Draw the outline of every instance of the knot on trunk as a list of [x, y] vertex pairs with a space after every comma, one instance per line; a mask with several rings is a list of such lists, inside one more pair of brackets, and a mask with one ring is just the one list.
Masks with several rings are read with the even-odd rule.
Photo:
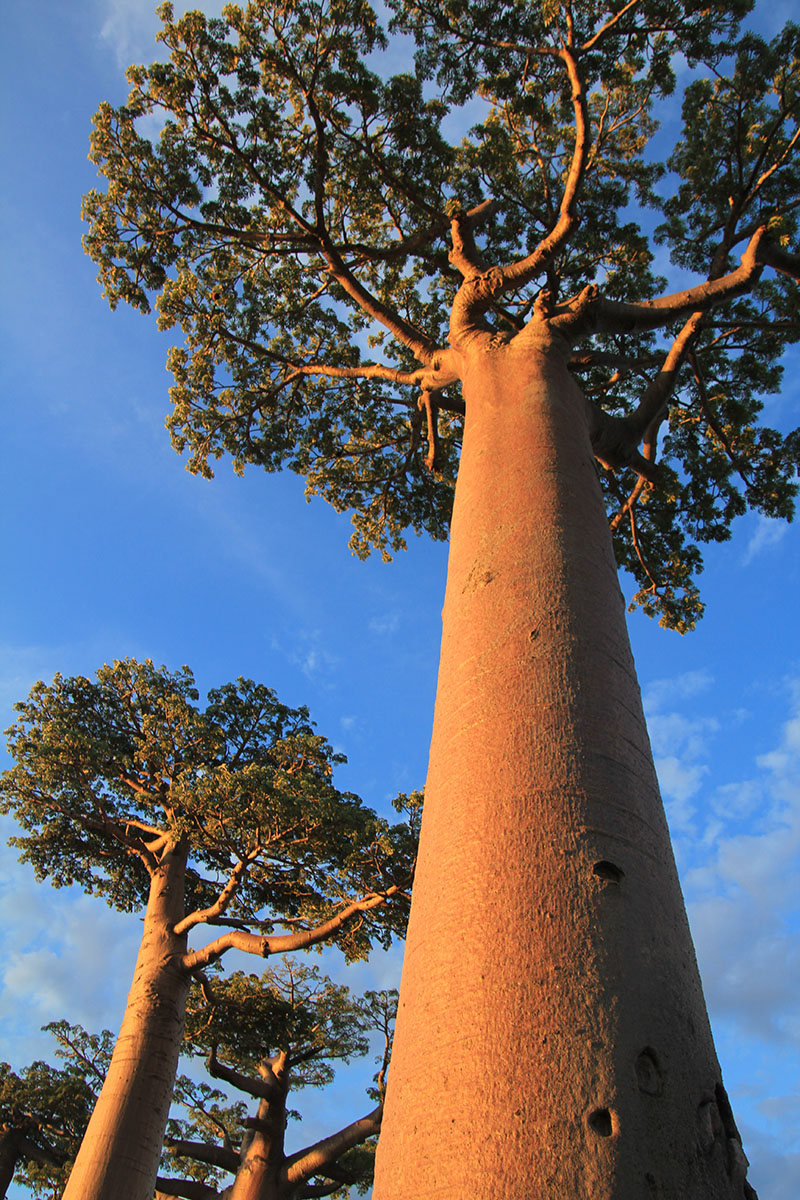
[[614, 416], [595, 410], [590, 434], [592, 448], [595, 458], [607, 469], [613, 472], [630, 467], [640, 476], [653, 483], [657, 482], [659, 477], [658, 470], [654, 463], [646, 459], [639, 450], [640, 436], [627, 418]]
[[487, 302], [491, 301], [494, 297], [502, 292], [505, 282], [503, 269], [498, 266], [493, 266], [487, 270], [473, 276], [461, 286], [467, 286], [473, 291], [472, 299]]

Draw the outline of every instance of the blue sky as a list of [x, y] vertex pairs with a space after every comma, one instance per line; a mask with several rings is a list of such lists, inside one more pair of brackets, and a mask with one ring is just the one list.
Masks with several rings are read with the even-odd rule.
[[[35, 679], [92, 671], [126, 654], [194, 668], [201, 690], [244, 674], [271, 685], [288, 704], [307, 703], [321, 731], [349, 757], [338, 782], [382, 810], [397, 791], [423, 785], [434, 698], [446, 549], [420, 540], [390, 565], [352, 560], [346, 545], [350, 525], [321, 502], [305, 504], [300, 479], [249, 473], [237, 480], [223, 463], [211, 483], [187, 475], [163, 428], [167, 407], [166, 340], [149, 321], [127, 311], [109, 313], [80, 244], [80, 196], [95, 183], [87, 152], [91, 116], [101, 100], [124, 97], [123, 66], [152, 55], [153, 0], [31, 0], [6, 11], [2, 54], [4, 189], [0, 199], [2, 366], [6, 411], [3, 446], [5, 572], [0, 600], [0, 714], [5, 728]], [[698, 631], [682, 639], [635, 615], [630, 630], [723, 1071], [751, 1163], [751, 1179], [763, 1200], [793, 1200], [800, 1192], [800, 888], [800, 649], [797, 636], [800, 527], [741, 519], [730, 544], [709, 551], [703, 583], [707, 614]], [[53, 1053], [40, 1025], [62, 1017], [94, 1028], [119, 1025], [139, 935], [139, 921], [113, 913], [97, 900], [36, 883], [5, 843], [5, 821], [0, 854], [0, 1057], [18, 1066]], [[307, 1105], [309, 1137], [366, 1110], [359, 1078], [351, 1073], [336, 1090]], [[783, 429], [798, 423], [800, 357], [793, 357], [782, 394], [768, 400], [769, 420]], [[400, 971], [395, 952], [345, 974], [352, 987], [391, 985]], [[765, 21], [788, 16], [788, 6], [770, 5]], [[328, 969], [343, 971], [333, 954]]]

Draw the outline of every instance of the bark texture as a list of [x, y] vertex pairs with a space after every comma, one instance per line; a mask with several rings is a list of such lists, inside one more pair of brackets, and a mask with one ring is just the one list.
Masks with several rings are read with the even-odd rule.
[[468, 346], [461, 350], [467, 417], [452, 528], [438, 691], [421, 841], [386, 1106], [376, 1165], [375, 1200], [738, 1200], [755, 1195], [744, 1180], [746, 1162], [722, 1085], [644, 721], [604, 506], [593, 460], [584, 399], [566, 368], [566, 347], [530, 328], [507, 346]]
[[158, 1163], [176, 1074], [190, 980], [181, 965], [186, 951], [186, 935], [175, 935], [172, 928], [183, 916], [186, 852], [180, 848], [165, 853], [152, 878], [141, 944], [123, 1021], [107, 1075], [63, 1196], [63, 1200], [153, 1200]]

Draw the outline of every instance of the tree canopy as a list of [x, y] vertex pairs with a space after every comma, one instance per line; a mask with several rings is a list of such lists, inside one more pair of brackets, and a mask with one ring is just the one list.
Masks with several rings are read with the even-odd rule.
[[353, 997], [347, 987], [333, 982], [312, 965], [290, 960], [284, 966], [267, 970], [261, 977], [237, 971], [225, 978], [195, 984], [188, 1006], [184, 1053], [204, 1057], [210, 1075], [248, 1099], [229, 1102], [224, 1092], [186, 1075], [178, 1077], [174, 1101], [188, 1114], [182, 1118], [177, 1107], [168, 1127], [163, 1164], [166, 1174], [159, 1177], [159, 1189], [166, 1194], [191, 1195], [191, 1180], [204, 1183], [213, 1197], [231, 1174], [236, 1175], [260, 1119], [251, 1110], [255, 1100], [262, 1104], [261, 1123], [268, 1117], [275, 1143], [273, 1150], [281, 1195], [348, 1195], [352, 1186], [363, 1192], [370, 1182], [378, 1117], [375, 1112], [296, 1152], [284, 1149], [284, 1137], [291, 1141], [291, 1121], [302, 1116], [294, 1109], [296, 1093], [307, 1087], [322, 1088], [331, 1085], [337, 1064], [368, 1054], [373, 1032], [382, 1034], [378, 1091], [371, 1089], [372, 1101], [381, 1100], [396, 1005], [397, 992], [368, 992], [362, 997]]
[[[401, 548], [407, 528], [446, 537], [464, 416], [456, 356], [468, 326], [502, 342], [536, 321], [566, 340], [592, 412], [594, 439], [620, 561], [639, 581], [637, 603], [683, 631], [703, 610], [696, 584], [703, 543], [726, 539], [732, 519], [751, 507], [774, 518], [792, 516], [799, 440], [761, 424], [765, 394], [779, 388], [781, 349], [799, 337], [797, 230], [800, 29], [791, 25], [772, 43], [737, 30], [748, 2], [710, 2], [695, 10], [669, 0], [560, 1], [392, 0], [389, 36], [364, 0], [227, 5], [220, 19], [160, 7], [168, 61], [129, 69], [130, 95], [123, 107], [100, 106], [90, 152], [108, 185], [85, 198], [86, 248], [99, 265], [106, 296], [146, 311], [155, 303], [161, 328], [180, 328], [185, 342], [171, 351], [174, 444], [202, 474], [222, 455], [274, 471], [287, 465], [339, 510], [352, 510], [356, 553]], [[657, 127], [660, 107], [679, 77], [685, 82], [682, 127], [670, 154]], [[658, 244], [696, 281], [686, 291], [664, 298]]]
[[[0, 779], [0, 811], [11, 811], [24, 832], [12, 840], [40, 877], [58, 886], [76, 883], [124, 912], [143, 908], [157, 863], [177, 845], [187, 846], [186, 913], [176, 933], [207, 924], [229, 927], [208, 946], [187, 956], [184, 968], [191, 972], [209, 964], [233, 946], [260, 954], [300, 948], [334, 936], [349, 959], [365, 956], [373, 939], [384, 945], [404, 929], [416, 834], [408, 825], [389, 826], [351, 793], [338, 791], [330, 776], [341, 758], [312, 727], [306, 709], [285, 707], [268, 687], [242, 679], [211, 691], [205, 709], [197, 707], [198, 693], [188, 667], [174, 673], [145, 661], [123, 660], [100, 669], [94, 681], [81, 677], [36, 684], [7, 735], [15, 765]], [[273, 936], [276, 925], [291, 931]]]

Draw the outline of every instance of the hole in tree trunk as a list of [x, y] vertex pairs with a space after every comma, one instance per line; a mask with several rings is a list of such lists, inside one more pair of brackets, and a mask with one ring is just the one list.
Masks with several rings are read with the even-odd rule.
[[620, 882], [624, 875], [622, 869], [609, 861], [602, 860], [595, 863], [593, 867], [593, 874], [603, 881], [616, 884]]
[[635, 1068], [638, 1086], [640, 1091], [646, 1094], [657, 1096], [663, 1092], [663, 1082], [662, 1073], [655, 1052], [647, 1046], [637, 1058]]
[[606, 1108], [598, 1108], [591, 1112], [588, 1118], [589, 1125], [598, 1136], [606, 1137], [611, 1136], [613, 1132], [612, 1118], [610, 1111]]

